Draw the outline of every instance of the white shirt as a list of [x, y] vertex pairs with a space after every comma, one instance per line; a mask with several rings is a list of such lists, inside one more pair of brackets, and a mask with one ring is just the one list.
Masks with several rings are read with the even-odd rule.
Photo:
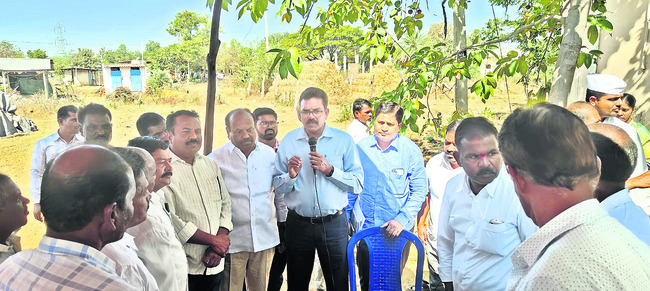
[[146, 220], [140, 224], [127, 229], [127, 233], [134, 236], [134, 242], [137, 247], [136, 252], [138, 256], [155, 279], [160, 290], [167, 290], [172, 291], [188, 289], [188, 266], [183, 247], [181, 243], [178, 239], [171, 221], [171, 217], [164, 207], [164, 193], [161, 189], [156, 192], [152, 193]]
[[275, 166], [275, 153], [273, 149], [267, 146], [262, 146], [256, 141], [255, 149], [246, 157], [242, 151], [231, 142], [216, 150], [208, 156], [218, 163], [232, 202], [232, 214], [233, 230], [229, 235], [231, 243], [227, 253], [248, 252], [259, 252], [274, 247], [280, 243], [277, 224], [280, 219], [280, 215], [276, 213], [282, 211], [286, 213], [286, 206], [283, 201], [284, 195], [276, 195], [272, 190], [272, 183]]
[[512, 256], [514, 269], [508, 283], [508, 290], [648, 290], [650, 283], [650, 249], [633, 234], [614, 219], [608, 216], [596, 199], [589, 199], [569, 208], [552, 219], [518, 247]]
[[454, 290], [504, 290], [512, 268], [510, 256], [517, 246], [537, 230], [537, 226], [526, 216], [515, 192], [514, 184], [503, 165], [499, 175], [476, 195], [471, 191], [467, 174], [463, 173], [456, 176], [448, 182], [443, 199], [439, 221], [438, 244], [440, 278], [444, 282], [453, 281]]
[[642, 144], [635, 128], [631, 125], [623, 121], [616, 117], [608, 117], [602, 122], [606, 124], [611, 124], [616, 126], [624, 130], [635, 144], [637, 151], [637, 162], [634, 170], [630, 177], [631, 178], [636, 177], [644, 173], [648, 170], [646, 162], [646, 158], [644, 153]]
[[29, 191], [32, 196], [32, 203], [40, 203], [41, 194], [41, 183], [46, 164], [68, 148], [72, 146], [84, 143], [84, 138], [79, 133], [75, 134], [69, 143], [59, 136], [58, 129], [57, 131], [37, 141], [34, 146], [33, 150], [30, 177], [30, 187]]
[[356, 119], [354, 119], [350, 124], [347, 129], [346, 132], [351, 135], [355, 143], [357, 143], [364, 138], [369, 136], [369, 130], [368, 126]]
[[438, 220], [443, 197], [448, 180], [465, 171], [460, 167], [453, 169], [444, 151], [432, 157], [426, 164], [426, 170], [429, 186], [430, 199], [429, 222], [427, 232], [428, 240], [434, 248], [437, 240], [438, 226]]
[[126, 280], [130, 284], [140, 290], [159, 290], [155, 279], [138, 257], [136, 252], [137, 248], [134, 242], [134, 237], [125, 232], [123, 238], [115, 242], [108, 244], [102, 248], [101, 252], [114, 261], [116, 265], [115, 269], [116, 273]]

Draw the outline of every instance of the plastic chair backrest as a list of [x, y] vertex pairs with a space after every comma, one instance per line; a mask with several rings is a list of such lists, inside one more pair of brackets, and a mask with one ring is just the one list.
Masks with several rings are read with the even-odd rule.
[[369, 290], [402, 290], [401, 285], [401, 265], [402, 251], [407, 241], [411, 241], [416, 247], [418, 251], [418, 256], [415, 283], [415, 291], [421, 291], [422, 284], [424, 257], [424, 248], [420, 239], [414, 234], [405, 230], [396, 238], [387, 238], [380, 227], [374, 227], [357, 232], [351, 238], [347, 246], [348, 265], [350, 277], [350, 291], [356, 291], [356, 285], [354, 248], [359, 240], [364, 239], [368, 247], [370, 261], [369, 264]]

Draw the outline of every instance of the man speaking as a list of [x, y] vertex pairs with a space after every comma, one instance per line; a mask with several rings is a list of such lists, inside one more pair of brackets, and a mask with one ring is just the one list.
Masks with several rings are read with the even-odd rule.
[[[348, 290], [348, 283], [346, 257], [347, 237], [347, 222], [344, 213], [348, 201], [346, 192], [361, 193], [363, 172], [353, 139], [346, 132], [326, 126], [326, 122], [329, 112], [326, 93], [319, 88], [309, 87], [301, 94], [299, 100], [299, 118], [304, 126], [288, 133], [279, 147], [276, 158], [276, 170], [273, 183], [277, 194], [284, 193], [288, 211], [286, 226], [286, 242], [288, 254], [287, 270], [288, 282], [288, 290], [308, 290], [314, 259], [314, 251], [317, 249], [328, 290]], [[310, 150], [309, 138], [315, 139], [315, 151]]]

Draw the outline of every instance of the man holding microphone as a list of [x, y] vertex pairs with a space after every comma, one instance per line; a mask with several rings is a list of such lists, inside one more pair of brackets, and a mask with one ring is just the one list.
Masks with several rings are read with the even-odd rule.
[[348, 290], [346, 255], [347, 239], [347, 222], [344, 213], [348, 201], [347, 192], [360, 193], [363, 182], [363, 172], [353, 139], [343, 131], [329, 127], [326, 122], [329, 112], [326, 93], [319, 88], [309, 87], [299, 97], [299, 118], [304, 126], [288, 133], [279, 147], [276, 158], [276, 171], [273, 182], [276, 193], [284, 193], [288, 211], [286, 226], [286, 242], [288, 254], [287, 270], [288, 278], [288, 290], [307, 290], [313, 267], [314, 250], [318, 252], [328, 290]]

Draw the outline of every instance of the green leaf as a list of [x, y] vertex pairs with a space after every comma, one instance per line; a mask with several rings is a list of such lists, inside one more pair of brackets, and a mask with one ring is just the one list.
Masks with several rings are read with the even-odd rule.
[[508, 65], [508, 70], [507, 75], [510, 76], [514, 76], [514, 75], [517, 70], [518, 65], [518, 61], [515, 60], [515, 61], [510, 62], [509, 67]]
[[420, 13], [418, 15], [417, 13], [414, 17], [414, 19], [422, 19], [424, 16], [424, 14]]
[[419, 75], [417, 80], [419, 85], [424, 88], [425, 87], [426, 87], [427, 80], [426, 79], [423, 75]]
[[283, 52], [283, 50], [278, 48], [274, 48], [269, 50], [268, 49], [267, 53], [278, 53]]
[[284, 79], [286, 78], [288, 74], [288, 70], [287, 61], [286, 59], [282, 59], [280, 62], [279, 69], [279, 73], [281, 78]]
[[517, 51], [509, 51], [507, 55], [507, 57], [512, 58], [514, 58], [518, 56], [519, 55]]
[[602, 51], [598, 50], [591, 50], [589, 53], [597, 57], [600, 57], [603, 53]]
[[585, 54], [585, 60], [584, 58], [585, 67], [588, 68], [591, 66], [593, 59], [591, 55], [587, 54]]
[[576, 65], [578, 68], [582, 66], [584, 64], [585, 60], [585, 55], [584, 53], [580, 53], [577, 59], [577, 63]]
[[519, 59], [518, 70], [520, 74], [525, 76], [528, 72], [528, 65], [525, 59], [523, 57]]
[[595, 44], [598, 38], [598, 30], [596, 26], [595, 25], [591, 25], [588, 29], [587, 34], [588, 40], [591, 44]]
[[606, 30], [606, 31], [611, 33], [613, 29], [613, 27], [612, 23], [607, 20], [603, 19], [598, 22], [598, 24], [602, 29]]
[[245, 8], [243, 8], [239, 11], [238, 16], [238, 20], [241, 19], [241, 18], [245, 12], [246, 11]]

